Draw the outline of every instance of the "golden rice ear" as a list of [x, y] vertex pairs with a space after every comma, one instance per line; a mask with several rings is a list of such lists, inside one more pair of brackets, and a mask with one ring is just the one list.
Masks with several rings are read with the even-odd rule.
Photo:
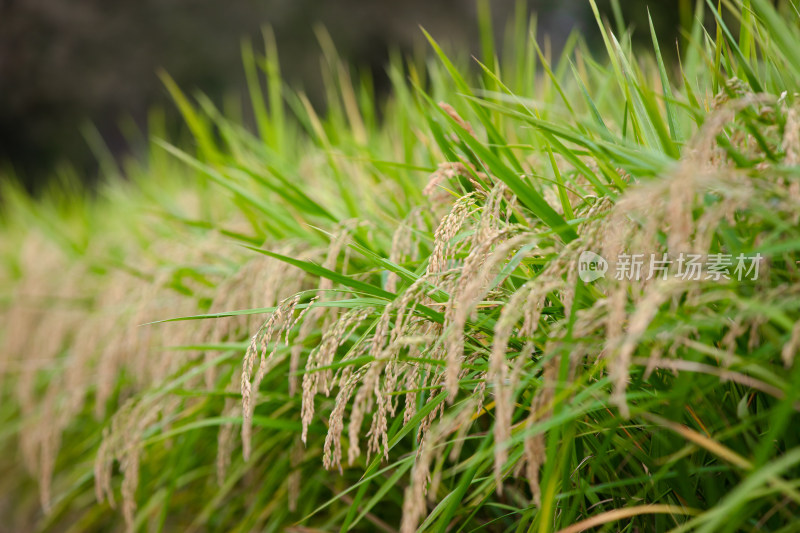
[[290, 464], [291, 470], [287, 482], [288, 504], [289, 509], [292, 513], [297, 510], [297, 505], [300, 494], [302, 479], [302, 471], [301, 467], [305, 452], [305, 446], [300, 440], [295, 438], [291, 448], [290, 457]]
[[[225, 423], [220, 426], [217, 437], [216, 472], [217, 480], [218, 485], [222, 486], [228, 471], [235, 446], [235, 426], [231, 423]], [[240, 404], [233, 396], [226, 397], [222, 415], [226, 417], [233, 416], [241, 410]], [[241, 380], [241, 369], [235, 369], [232, 373], [231, 379], [226, 389], [227, 392], [231, 393], [239, 391]]]
[[784, 164], [788, 166], [796, 166], [800, 164], [800, 112], [797, 103], [786, 110], [786, 120], [781, 145], [784, 152]]
[[430, 471], [430, 464], [433, 458], [432, 445], [428, 439], [424, 439], [420, 444], [412, 471], [410, 484], [406, 488], [403, 501], [402, 518], [400, 529], [400, 533], [416, 533], [418, 525], [422, 517], [427, 514], [426, 494]]
[[[784, 159], [784, 165], [789, 166], [796, 166], [800, 165], [800, 111], [798, 107], [800, 104], [796, 103], [786, 111], [786, 121], [781, 146], [785, 154]], [[789, 200], [796, 205], [800, 205], [800, 181], [796, 179], [790, 181], [788, 186]], [[796, 225], [800, 222], [800, 209], [796, 209], [791, 221]]]
[[430, 256], [426, 273], [429, 276], [435, 277], [442, 274], [448, 269], [447, 258], [451, 256], [451, 241], [459, 231], [467, 219], [472, 213], [472, 208], [477, 201], [477, 197], [476, 193], [470, 193], [458, 199], [451, 210], [441, 221], [435, 231], [434, 236], [433, 250]]
[[543, 301], [549, 293], [561, 286], [561, 280], [543, 279], [542, 276], [528, 282], [513, 294], [503, 308], [495, 327], [492, 348], [488, 363], [488, 369], [484, 384], [491, 383], [494, 392], [495, 412], [494, 434], [495, 452], [494, 469], [497, 492], [502, 491], [501, 477], [503, 468], [508, 458], [508, 449], [505, 444], [511, 438], [511, 424], [513, 412], [512, 398], [518, 384], [519, 375], [527, 357], [525, 349], [518, 355], [512, 373], [508, 369], [507, 350], [509, 340], [519, 321], [525, 317], [524, 323], [517, 331], [517, 336], [531, 338], [537, 329]]
[[341, 471], [341, 461], [342, 455], [341, 438], [344, 428], [344, 418], [347, 405], [359, 381], [359, 375], [350, 375], [348, 379], [343, 383], [341, 383], [336, 398], [334, 407], [329, 418], [329, 428], [325, 440], [323, 451], [323, 467], [328, 470], [335, 468]]
[[156, 393], [139, 399], [130, 399], [112, 418], [111, 423], [104, 434], [95, 462], [94, 470], [95, 476], [95, 488], [97, 499], [101, 502], [107, 499], [113, 504], [113, 490], [111, 486], [112, 469], [114, 461], [118, 461], [123, 475], [123, 480], [121, 488], [123, 516], [128, 530], [133, 530], [136, 507], [136, 492], [139, 482], [139, 467], [142, 451], [142, 442], [145, 431], [160, 418], [166, 418], [176, 411], [181, 402], [180, 398], [170, 396], [163, 393]]
[[426, 495], [434, 496], [436, 492], [437, 479], [431, 480], [430, 471], [431, 464], [436, 457], [443, 459], [442, 455], [446, 449], [445, 440], [455, 433], [461, 434], [467, 431], [472, 424], [478, 403], [477, 397], [473, 397], [460, 404], [457, 412], [441, 417], [439, 421], [432, 425], [420, 442], [412, 471], [410, 483], [405, 490], [400, 531], [414, 533], [423, 517], [427, 514], [428, 504]]
[[471, 135], [475, 136], [475, 132], [471, 125], [462, 118], [455, 109], [451, 105], [444, 102], [440, 102], [438, 106], [457, 123], [463, 128], [468, 131]]
[[[295, 317], [295, 312], [300, 300], [300, 294], [284, 299], [270, 315], [266, 322], [252, 338], [249, 346], [246, 352], [242, 368], [241, 384], [243, 421], [242, 428], [243, 453], [246, 461], [249, 457], [251, 449], [252, 419], [255, 407], [254, 397], [258, 392], [261, 382], [269, 371], [284, 360], [289, 350], [289, 333], [310, 308], [310, 304]], [[260, 352], [260, 359], [258, 369], [253, 377], [253, 371], [256, 352]], [[282, 338], [285, 349], [278, 355], [278, 348]], [[267, 349], [272, 342], [272, 349], [267, 356]]]
[[789, 341], [782, 348], [781, 353], [782, 361], [787, 368], [791, 367], [797, 354], [800, 349], [800, 322], [796, 322], [791, 332]]
[[303, 427], [301, 440], [306, 441], [308, 427], [312, 421], [315, 409], [314, 399], [321, 388], [327, 397], [332, 389], [334, 379], [332, 370], [323, 368], [331, 365], [339, 348], [353, 333], [373, 311], [372, 308], [355, 308], [345, 313], [323, 332], [321, 341], [311, 352], [308, 357], [302, 382], [302, 421]]

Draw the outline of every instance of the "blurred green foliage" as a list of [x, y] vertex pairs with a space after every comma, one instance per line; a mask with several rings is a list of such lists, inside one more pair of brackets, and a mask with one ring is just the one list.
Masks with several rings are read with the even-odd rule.
[[[118, 0], [112, 3], [96, 0], [0, 0], [0, 173], [18, 176], [33, 190], [54, 173], [54, 167], [68, 160], [85, 182], [95, 174], [96, 160], [80, 130], [85, 120], [93, 122], [113, 154], [119, 155], [137, 147], [130, 132], [144, 127], [148, 109], [169, 102], [156, 71], [164, 68], [180, 86], [201, 91], [220, 103], [226, 94], [242, 100], [243, 75], [240, 65], [240, 41], [243, 36], [256, 36], [265, 24], [274, 28], [288, 83], [302, 84], [315, 104], [320, 103], [319, 54], [315, 28], [324, 25], [344, 60], [370, 69], [379, 89], [389, 85], [384, 70], [391, 48], [409, 52], [422, 47], [420, 24], [443, 40], [446, 48], [476, 52], [478, 43], [474, 0], [446, 0], [442, 1], [340, 0], [325, 2], [318, 0], [231, 0], [223, 3], [212, 0]], [[554, 49], [560, 48], [572, 27], [593, 33], [597, 30], [585, 0], [531, 0], [528, 7], [538, 13], [541, 33], [548, 35]], [[677, 10], [675, 1], [656, 0], [649, 2], [621, 0], [626, 19], [641, 30], [647, 30], [646, 3], [650, 6], [660, 35], [677, 35], [679, 15], [686, 16], [686, 9]], [[514, 0], [493, 0], [492, 5], [496, 21], [505, 20], [513, 10]], [[611, 20], [615, 20], [610, 0], [599, 5]], [[173, 124], [179, 124], [177, 117], [167, 115]], [[649, 41], [649, 32], [641, 31], [641, 36]], [[666, 56], [675, 47], [664, 46]]]

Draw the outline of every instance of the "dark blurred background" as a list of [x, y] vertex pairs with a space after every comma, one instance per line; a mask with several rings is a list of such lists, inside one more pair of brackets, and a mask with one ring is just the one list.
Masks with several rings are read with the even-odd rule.
[[[0, 175], [15, 175], [34, 191], [52, 175], [54, 166], [68, 161], [88, 182], [97, 174], [93, 156], [80, 130], [87, 120], [93, 123], [116, 156], [131, 150], [119, 125], [127, 117], [143, 128], [148, 110], [154, 105], [172, 109], [156, 71], [163, 67], [185, 91], [201, 90], [217, 101], [225, 94], [243, 93], [243, 75], [240, 58], [242, 37], [257, 37], [265, 24], [274, 28], [283, 70], [289, 84], [304, 86], [313, 96], [318, 80], [320, 50], [313, 29], [319, 23], [327, 28], [340, 54], [350, 63], [373, 71], [379, 82], [390, 48], [408, 52], [421, 43], [420, 24], [451, 50], [477, 52], [476, 0], [0, 0]], [[597, 29], [587, 0], [530, 0], [527, 7], [539, 13], [540, 34], [548, 33], [557, 47], [574, 27], [594, 40]], [[638, 37], [648, 39], [646, 8], [648, 3], [660, 36], [673, 42], [678, 33], [681, 8], [685, 17], [688, 0], [622, 0], [624, 17], [639, 28]], [[499, 31], [514, 12], [515, 0], [491, 1], [494, 23]], [[610, 20], [614, 20], [608, 0], [599, 3]]]

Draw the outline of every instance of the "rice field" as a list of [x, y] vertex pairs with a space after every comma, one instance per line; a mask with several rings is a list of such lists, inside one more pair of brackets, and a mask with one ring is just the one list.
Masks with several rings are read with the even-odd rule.
[[800, 258], [800, 13], [794, 3], [741, 0], [696, 5], [694, 22], [680, 41], [680, 62], [664, 60], [665, 43], [652, 31], [652, 49], [634, 47], [623, 20], [605, 21], [591, 0], [605, 47], [594, 50], [576, 33], [559, 56], [553, 56], [522, 3], [496, 47], [487, 2], [479, 3], [482, 56], [470, 59], [443, 50], [432, 35], [427, 56], [391, 58], [389, 96], [377, 96], [371, 77], [342, 63], [324, 32], [320, 39], [327, 108], [322, 113], [281, 78], [280, 56], [268, 29], [262, 42], [242, 44], [255, 128], [245, 127], [244, 111], [183, 90], [161, 74], [192, 138], [169, 139], [159, 112], [150, 116], [151, 149], [144, 156], [118, 162], [96, 143], [104, 184], [90, 195], [61, 173], [50, 190], [35, 200], [4, 179], [0, 223], [0, 531], [387, 531], [563, 531], [797, 531], [800, 520]]

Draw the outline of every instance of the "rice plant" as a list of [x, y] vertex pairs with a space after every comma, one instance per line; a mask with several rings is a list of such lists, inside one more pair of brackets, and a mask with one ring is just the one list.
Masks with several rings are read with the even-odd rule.
[[388, 99], [376, 96], [370, 76], [346, 67], [323, 32], [320, 36], [328, 105], [318, 114], [304, 94], [285, 86], [271, 33], [265, 30], [263, 46], [244, 42], [243, 57], [256, 128], [249, 132], [235, 106], [220, 109], [202, 94], [188, 95], [162, 75], [193, 137], [190, 143], [170, 142], [152, 116], [153, 147], [147, 158], [122, 165], [105, 158], [107, 184], [93, 199], [60, 190], [35, 201], [7, 186], [2, 226], [3, 344], [0, 387], [2, 516], [14, 531], [349, 531], [795, 531], [800, 500], [800, 375], [794, 359], [800, 347], [800, 107], [800, 14], [792, 2], [734, 0], [698, 4], [677, 65], [666, 63], [651, 24], [653, 50], [634, 49], [621, 24], [615, 33], [592, 2], [605, 47], [599, 52], [575, 34], [558, 58], [538, 46], [535, 20], [525, 21], [523, 3], [505, 33], [502, 52], [495, 49], [486, 2], [481, 4], [482, 57], [475, 61], [446, 54], [431, 35], [429, 57], [394, 57], [386, 69], [393, 86]]

